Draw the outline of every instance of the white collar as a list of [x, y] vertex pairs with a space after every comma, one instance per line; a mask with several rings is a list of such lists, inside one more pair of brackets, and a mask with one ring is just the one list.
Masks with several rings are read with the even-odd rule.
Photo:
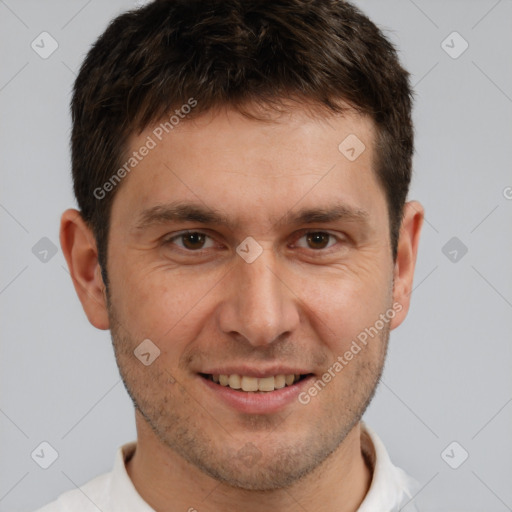
[[[375, 432], [363, 422], [361, 422], [361, 445], [362, 451], [371, 467], [373, 476], [370, 488], [357, 512], [394, 512], [400, 510], [413, 498], [419, 487], [419, 483], [393, 464], [384, 445]], [[417, 509], [408, 507], [411, 512]]]
[[110, 506], [109, 510], [113, 512], [156, 512], [143, 499], [137, 491], [127, 472], [125, 463], [133, 456], [137, 443], [134, 441], [121, 446], [117, 451], [112, 472], [110, 499]]

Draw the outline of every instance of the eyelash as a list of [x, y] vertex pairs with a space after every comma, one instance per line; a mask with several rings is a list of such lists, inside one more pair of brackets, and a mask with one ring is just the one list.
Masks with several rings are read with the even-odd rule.
[[[326, 235], [338, 242], [321, 249], [301, 248], [302, 249], [309, 250], [318, 253], [328, 253], [330, 249], [339, 243], [345, 241], [345, 237], [341, 237], [327, 231], [317, 230], [302, 230], [296, 238], [297, 241], [308, 235], [319, 234]], [[174, 241], [187, 235], [196, 234], [203, 235], [213, 241], [213, 237], [203, 231], [187, 230], [174, 235], [163, 240], [163, 245], [167, 246], [170, 245], [174, 245]], [[200, 255], [210, 249], [210, 248], [194, 250], [178, 246], [181, 251], [191, 254], [196, 254]]]

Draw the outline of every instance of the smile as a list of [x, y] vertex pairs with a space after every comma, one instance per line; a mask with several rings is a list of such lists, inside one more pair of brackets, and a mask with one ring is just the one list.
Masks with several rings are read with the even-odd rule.
[[248, 392], [272, 392], [293, 385], [308, 375], [292, 374], [282, 374], [260, 378], [235, 374], [228, 375], [218, 374], [201, 374], [201, 376], [209, 380], [222, 386], [230, 388], [237, 391]]

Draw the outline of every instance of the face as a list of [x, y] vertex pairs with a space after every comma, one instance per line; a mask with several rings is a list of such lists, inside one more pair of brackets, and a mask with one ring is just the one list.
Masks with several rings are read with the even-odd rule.
[[[151, 128], [131, 140], [131, 154], [152, 137], [157, 143], [124, 180], [113, 204], [108, 252], [109, 298], [109, 322], [120, 371], [137, 408], [166, 450], [173, 450], [202, 471], [234, 486], [257, 490], [285, 487], [313, 470], [338, 448], [362, 415], [371, 398], [383, 366], [389, 330], [400, 322], [393, 285], [396, 267], [392, 259], [385, 195], [374, 174], [374, 132], [371, 120], [354, 115], [321, 120], [297, 109], [270, 122], [250, 120], [230, 109], [185, 121], [159, 141]], [[357, 159], [348, 158], [337, 147], [352, 133], [367, 147]]]

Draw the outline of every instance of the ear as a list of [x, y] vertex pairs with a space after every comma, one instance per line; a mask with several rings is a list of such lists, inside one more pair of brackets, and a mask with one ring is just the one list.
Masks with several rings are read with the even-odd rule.
[[60, 229], [60, 241], [63, 253], [66, 259], [74, 286], [83, 308], [91, 324], [99, 329], [106, 330], [109, 326], [105, 286], [101, 274], [101, 270], [98, 260], [98, 252], [93, 234], [78, 211], [73, 209], [68, 209], [62, 214]]
[[412, 291], [414, 273], [421, 230], [424, 218], [424, 210], [421, 204], [416, 201], [412, 201], [405, 204], [403, 217], [400, 232], [397, 250], [397, 255], [394, 268], [394, 277], [393, 298], [394, 302], [397, 306], [394, 308], [397, 313], [391, 322], [391, 329], [398, 327], [404, 320], [409, 309], [410, 302], [410, 298]]

